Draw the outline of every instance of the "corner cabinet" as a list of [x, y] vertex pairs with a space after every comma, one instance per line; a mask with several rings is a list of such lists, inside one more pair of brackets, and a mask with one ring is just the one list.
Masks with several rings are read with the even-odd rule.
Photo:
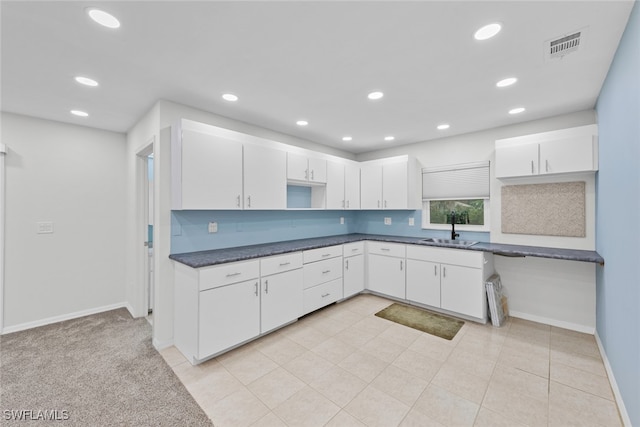
[[420, 180], [420, 170], [417, 160], [410, 156], [400, 156], [391, 158], [361, 163], [361, 209], [420, 209], [420, 197], [418, 191]]
[[495, 174], [497, 178], [529, 177], [534, 176], [560, 174], [588, 172], [594, 172], [598, 170], [598, 147], [597, 124], [579, 127], [499, 140], [495, 144]]

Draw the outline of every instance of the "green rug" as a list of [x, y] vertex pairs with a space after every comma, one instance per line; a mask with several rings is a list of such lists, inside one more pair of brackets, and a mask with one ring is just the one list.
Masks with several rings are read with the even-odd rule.
[[449, 340], [453, 339], [457, 333], [464, 324], [464, 321], [433, 313], [426, 310], [415, 307], [395, 303], [391, 305], [375, 314], [377, 316], [409, 327]]

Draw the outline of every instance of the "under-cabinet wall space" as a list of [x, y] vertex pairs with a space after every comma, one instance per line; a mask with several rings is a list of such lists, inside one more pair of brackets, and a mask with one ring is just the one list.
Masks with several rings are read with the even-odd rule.
[[503, 186], [501, 190], [502, 203], [501, 208], [502, 222], [501, 220], [502, 233], [515, 234], [556, 236], [569, 237], [586, 237], [586, 211], [585, 182], [571, 182], [540, 184], [510, 185]]

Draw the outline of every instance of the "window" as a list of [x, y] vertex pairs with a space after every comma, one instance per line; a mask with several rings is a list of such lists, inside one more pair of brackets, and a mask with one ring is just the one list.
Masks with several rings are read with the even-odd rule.
[[449, 229], [451, 222], [451, 213], [455, 211], [455, 220], [456, 228], [460, 230], [477, 231], [489, 231], [489, 161], [469, 164], [423, 169], [423, 209], [422, 228], [429, 229]]

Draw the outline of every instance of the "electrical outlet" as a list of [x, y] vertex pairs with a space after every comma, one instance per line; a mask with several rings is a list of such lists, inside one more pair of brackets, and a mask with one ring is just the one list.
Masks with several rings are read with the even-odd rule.
[[208, 232], [211, 233], [217, 233], [218, 231], [218, 226], [217, 222], [209, 222], [208, 227]]
[[384, 224], [387, 225], [391, 225], [392, 223], [391, 217], [385, 217], [384, 220]]
[[344, 217], [340, 217], [340, 223], [342, 226], [345, 222], [345, 221]]
[[415, 218], [411, 217], [408, 222], [409, 226], [414, 226], [415, 224]]

